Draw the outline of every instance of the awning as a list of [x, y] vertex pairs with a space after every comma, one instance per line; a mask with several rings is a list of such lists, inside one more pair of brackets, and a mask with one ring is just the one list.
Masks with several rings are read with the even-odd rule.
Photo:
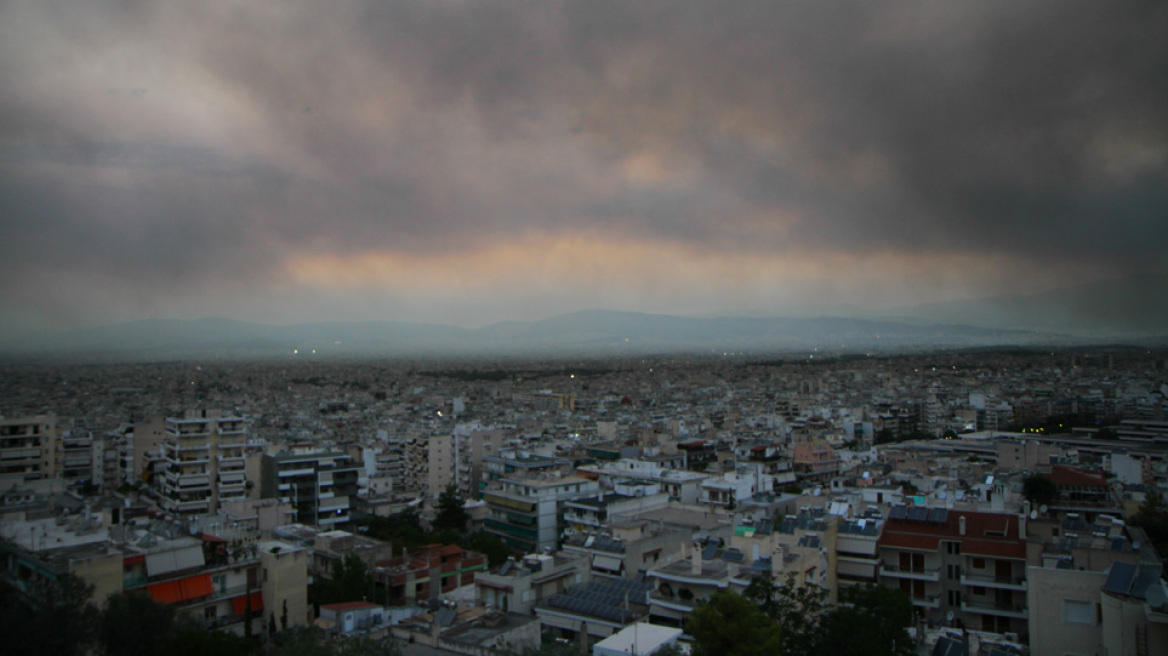
[[596, 555], [592, 564], [594, 569], [600, 569], [613, 572], [620, 572], [622, 564], [620, 559], [610, 556]]
[[[242, 616], [246, 614], [246, 605], [247, 595], [232, 598], [233, 609], [236, 616]], [[263, 610], [262, 592], [253, 592], [251, 595], [251, 603], [253, 612]]]
[[180, 581], [180, 585], [182, 592], [183, 601], [210, 596], [213, 592], [213, 586], [209, 574], [205, 574], [186, 578]]
[[152, 585], [148, 587], [148, 591], [155, 601], [165, 604], [172, 604], [182, 602], [182, 593], [179, 581], [170, 581]]
[[202, 568], [205, 564], [202, 548], [199, 544], [174, 550], [165, 551], [146, 555], [146, 566], [148, 576], [153, 577], [184, 570]]
[[154, 584], [147, 588], [150, 595], [157, 601], [164, 604], [173, 604], [200, 598], [208, 596], [213, 593], [213, 587], [209, 573], [190, 577], [183, 579]]

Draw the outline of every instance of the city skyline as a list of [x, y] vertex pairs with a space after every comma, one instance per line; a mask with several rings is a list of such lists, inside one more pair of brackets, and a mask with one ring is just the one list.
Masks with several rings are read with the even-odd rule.
[[791, 312], [808, 306], [877, 309], [991, 296], [1032, 294], [1145, 272], [1167, 274], [1160, 244], [1168, 242], [1168, 91], [1163, 83], [1168, 9], [1124, 3], [830, 4], [728, 7], [704, 3], [397, 3], [115, 3], [16, 2], [0, 8], [0, 58], [8, 81], [0, 95], [0, 250], [9, 266], [0, 282], [0, 333], [86, 326], [155, 317], [223, 317], [272, 323], [398, 319], [473, 327], [594, 308], [681, 315]]

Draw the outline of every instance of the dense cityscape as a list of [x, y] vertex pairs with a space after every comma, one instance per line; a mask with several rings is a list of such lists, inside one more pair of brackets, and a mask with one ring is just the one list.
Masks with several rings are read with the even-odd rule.
[[[1162, 569], [1168, 514], [1161, 497], [1168, 485], [1168, 352], [1118, 347], [1053, 351], [1003, 350], [896, 356], [654, 357], [598, 360], [429, 362], [316, 360], [175, 362], [126, 365], [7, 364], [0, 379], [4, 586], [48, 605], [64, 585], [89, 586], [91, 603], [107, 611], [152, 603], [186, 630], [232, 635], [235, 648], [294, 649], [305, 626], [357, 640], [337, 644], [474, 654], [578, 649], [597, 654], [687, 649], [717, 654], [719, 639], [734, 639], [729, 618], [758, 614], [748, 629], [767, 653], [848, 653], [880, 643], [895, 653], [1159, 653], [1168, 646], [1168, 618]], [[873, 623], [840, 614], [867, 608], [892, 613]]]
[[1168, 2], [831, 0], [731, 3], [706, 0], [279, 0], [4, 0], [0, 9], [0, 635], [5, 653], [51, 656], [1168, 656], [1168, 29]]

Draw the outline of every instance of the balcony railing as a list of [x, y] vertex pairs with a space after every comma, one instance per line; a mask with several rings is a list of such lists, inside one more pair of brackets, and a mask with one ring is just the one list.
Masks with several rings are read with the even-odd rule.
[[960, 580], [962, 585], [1000, 589], [1019, 590], [1027, 590], [1027, 583], [1025, 577], [1020, 576], [1008, 577], [985, 576], [962, 573]]
[[882, 563], [879, 568], [880, 574], [888, 577], [930, 581], [940, 581], [940, 568], [923, 568], [903, 569], [896, 565], [886, 564]]
[[1028, 618], [1028, 612], [1025, 604], [1006, 604], [986, 603], [963, 601], [961, 605], [963, 611], [989, 615], [993, 615], [1019, 619], [1024, 619]]
[[930, 596], [928, 595], [920, 597], [912, 597], [911, 601], [914, 606], [929, 608], [939, 608], [940, 602], [940, 594]]

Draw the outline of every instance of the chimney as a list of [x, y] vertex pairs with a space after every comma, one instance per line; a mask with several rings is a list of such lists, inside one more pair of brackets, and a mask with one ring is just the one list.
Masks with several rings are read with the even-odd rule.
[[966, 536], [966, 517], [964, 515], [959, 516], [958, 520], [959, 536]]

